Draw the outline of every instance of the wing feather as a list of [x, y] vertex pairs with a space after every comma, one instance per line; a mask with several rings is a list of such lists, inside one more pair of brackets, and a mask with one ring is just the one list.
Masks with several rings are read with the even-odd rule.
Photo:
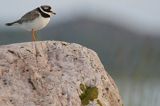
[[22, 16], [20, 20], [17, 21], [20, 23], [20, 24], [24, 22], [31, 21], [37, 18], [37, 16], [38, 18], [40, 14], [39, 13], [36, 9], [35, 9], [31, 11]]

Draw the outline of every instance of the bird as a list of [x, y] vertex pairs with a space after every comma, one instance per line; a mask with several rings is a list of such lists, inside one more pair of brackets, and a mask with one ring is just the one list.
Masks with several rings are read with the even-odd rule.
[[56, 15], [56, 13], [52, 11], [52, 10], [51, 6], [47, 5], [42, 5], [30, 11], [25, 14], [18, 20], [10, 23], [6, 23], [7, 26], [18, 26], [28, 31], [32, 32], [32, 41], [36, 41], [37, 40], [37, 36], [35, 36], [35, 35], [37, 31], [42, 29], [43, 28], [49, 23], [51, 16]]

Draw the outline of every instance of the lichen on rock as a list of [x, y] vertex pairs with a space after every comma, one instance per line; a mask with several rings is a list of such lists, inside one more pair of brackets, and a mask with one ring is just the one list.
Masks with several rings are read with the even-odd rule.
[[80, 97], [82, 104], [83, 106], [84, 104], [84, 106], [89, 104], [90, 101], [93, 101], [98, 98], [98, 88], [96, 87], [91, 87], [81, 84], [80, 83], [80, 87], [83, 92], [80, 96]]

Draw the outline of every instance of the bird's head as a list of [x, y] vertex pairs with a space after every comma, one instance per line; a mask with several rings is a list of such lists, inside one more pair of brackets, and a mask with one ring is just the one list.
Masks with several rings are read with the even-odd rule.
[[51, 16], [52, 15], [56, 15], [56, 13], [52, 11], [52, 10], [51, 6], [47, 5], [43, 5], [39, 7], [43, 10], [43, 11], [47, 13]]

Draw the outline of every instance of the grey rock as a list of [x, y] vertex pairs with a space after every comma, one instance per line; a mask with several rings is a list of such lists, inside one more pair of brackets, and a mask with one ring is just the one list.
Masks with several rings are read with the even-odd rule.
[[34, 42], [15, 44], [0, 46], [0, 106], [81, 106], [85, 105], [90, 106], [122, 106], [122, 101], [117, 88], [114, 82], [108, 73], [107, 73], [95, 52], [82, 46], [78, 44], [73, 43], [69, 43], [58, 41], [45, 41], [41, 42]]

